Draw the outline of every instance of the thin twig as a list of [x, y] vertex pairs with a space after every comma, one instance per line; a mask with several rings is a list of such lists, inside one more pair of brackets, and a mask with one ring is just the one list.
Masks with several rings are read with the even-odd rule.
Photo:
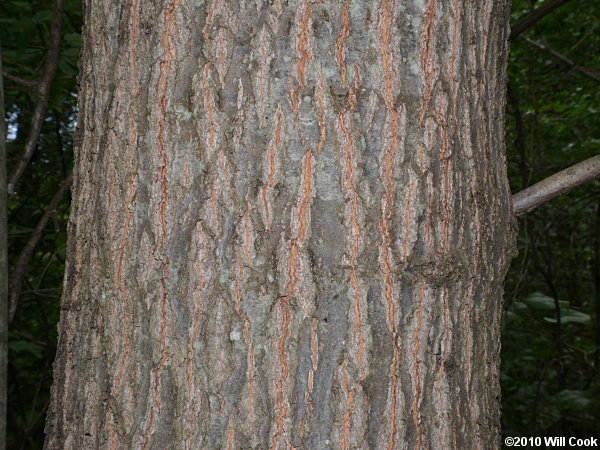
[[553, 50], [545, 45], [541, 43], [523, 36], [523, 39], [531, 45], [546, 52], [552, 56], [556, 59], [562, 62], [571, 68], [581, 73], [587, 77], [597, 82], [600, 82], [600, 72], [593, 69], [584, 67], [577, 64], [573, 61], [565, 56]]
[[36, 226], [13, 268], [11, 272], [9, 303], [9, 323], [12, 321], [17, 309], [26, 267], [40, 239], [50, 217], [55, 214], [58, 206], [72, 182], [73, 176], [71, 172], [64, 181], [52, 199], [42, 217]]
[[18, 84], [28, 88], [37, 87], [39, 83], [38, 82], [37, 80], [26, 80], [3, 71], [2, 73], [3, 77], [4, 77]]
[[590, 181], [600, 176], [600, 154], [572, 166], [557, 173], [517, 193], [512, 196], [514, 211], [517, 216], [522, 215], [555, 198], [586, 182]]
[[511, 28], [510, 40], [514, 40], [518, 36], [527, 29], [533, 25], [569, 0], [550, 0], [538, 8], [533, 11], [514, 25]]
[[7, 187], [9, 195], [14, 195], [14, 188], [25, 170], [34, 152], [37, 145], [49, 99], [51, 86], [55, 75], [58, 64], [61, 34], [61, 23], [63, 11], [63, 0], [56, 0], [50, 29], [47, 56], [43, 75], [38, 84], [38, 97], [31, 120], [29, 133], [25, 145], [24, 149], [15, 168], [9, 178], [8, 187]]

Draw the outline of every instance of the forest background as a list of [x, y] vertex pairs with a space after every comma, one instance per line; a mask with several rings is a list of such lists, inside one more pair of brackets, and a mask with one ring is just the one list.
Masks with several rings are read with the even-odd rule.
[[[66, 228], [69, 212], [69, 189], [74, 131], [77, 118], [76, 97], [82, 14], [80, 0], [1, 0], [0, 5], [0, 39], [3, 74], [8, 175], [23, 171], [8, 200], [9, 309], [7, 449], [41, 449], [56, 345], [66, 247]], [[595, 180], [519, 218], [519, 251], [506, 278], [502, 349], [503, 436], [568, 436], [587, 437], [600, 435], [600, 181]], [[566, 167], [600, 153], [600, 3], [596, 0], [513, 0], [506, 129], [509, 178], [513, 194]], [[58, 3], [64, 3], [59, 29], [54, 12]], [[535, 14], [546, 7], [546, 15]]]

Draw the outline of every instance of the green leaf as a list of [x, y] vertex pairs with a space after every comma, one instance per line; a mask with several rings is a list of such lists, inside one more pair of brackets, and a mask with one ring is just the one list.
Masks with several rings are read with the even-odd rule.
[[78, 33], [68, 33], [64, 35], [64, 39], [66, 43], [73, 47], [78, 48], [81, 46], [81, 35]]
[[52, 16], [52, 12], [48, 10], [42, 10], [35, 14], [32, 18], [33, 22], [40, 24], [39, 23], [49, 22], [51, 20]]
[[[570, 309], [561, 310], [561, 323], [589, 323], [591, 319], [589, 315], [581, 312]], [[555, 323], [557, 322], [556, 318], [545, 317], [544, 320], [551, 323]]]
[[41, 358], [42, 354], [43, 347], [30, 341], [25, 340], [9, 341], [8, 346], [9, 350], [18, 353], [27, 352], [33, 354], [37, 358]]
[[554, 396], [553, 404], [561, 410], [566, 409], [587, 409], [592, 403], [592, 399], [587, 391], [565, 389]]
[[76, 62], [79, 57], [80, 52], [79, 48], [67, 48], [61, 52], [62, 56], [67, 58]]
[[30, 234], [33, 230], [33, 228], [27, 227], [20, 227], [15, 224], [10, 224], [9, 227], [8, 233], [9, 235], [13, 235]]
[[58, 65], [61, 72], [64, 75], [73, 77], [77, 75], [77, 69], [73, 62], [71, 62], [67, 59], [65, 58], [61, 58]]
[[13, 8], [24, 9], [29, 10], [30, 6], [30, 3], [26, 1], [12, 1], [10, 4], [11, 8]]
[[504, 314], [503, 318], [509, 322], [521, 319], [521, 316], [512, 311], [506, 311]]
[[514, 310], [518, 312], [521, 311], [526, 311], [528, 308], [526, 304], [522, 302], [517, 301], [515, 302], [514, 303], [514, 307], [513, 305]]
[[526, 298], [522, 301], [525, 303], [532, 309], [537, 310], [554, 310], [555, 306], [555, 302], [553, 298], [537, 292], [531, 294]]

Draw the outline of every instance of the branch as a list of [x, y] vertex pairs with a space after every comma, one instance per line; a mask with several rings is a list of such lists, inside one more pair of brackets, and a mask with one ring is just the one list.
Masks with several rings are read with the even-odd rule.
[[592, 180], [600, 176], [600, 154], [561, 171], [517, 193], [512, 196], [514, 212], [518, 216], [522, 215], [531, 211], [541, 205], [561, 195], [582, 184]]
[[25, 269], [40, 239], [50, 217], [54, 215], [58, 206], [72, 182], [74, 174], [70, 173], [60, 187], [53, 197], [42, 217], [36, 226], [13, 268], [11, 272], [8, 319], [10, 323], [14, 317], [17, 309], [22, 287], [22, 282], [24, 277]]
[[29, 134], [26, 141], [24, 149], [15, 168], [9, 177], [8, 188], [9, 195], [14, 195], [14, 188], [28, 164], [35, 150], [41, 130], [49, 98], [51, 85], [55, 75], [58, 63], [61, 33], [61, 22], [63, 11], [63, 0], [56, 0], [49, 36], [48, 51], [43, 75], [38, 84], [38, 99], [31, 120]]
[[38, 81], [32, 80], [26, 80], [3, 71], [2, 73], [3, 77], [4, 77], [18, 84], [29, 88], [38, 86]]
[[509, 39], [512, 40], [516, 39], [520, 34], [540, 20], [565, 3], [570, 0], [550, 0], [538, 8], [533, 11], [528, 15], [511, 27], [511, 33]]
[[595, 81], [600, 82], [600, 77], [594, 73], [598, 71], [592, 69], [577, 65], [576, 63], [565, 56], [553, 50], [541, 43], [528, 38], [523, 35], [523, 39], [531, 45], [548, 53], [552, 56], [565, 64], [571, 68], [578, 71], [587, 77]]

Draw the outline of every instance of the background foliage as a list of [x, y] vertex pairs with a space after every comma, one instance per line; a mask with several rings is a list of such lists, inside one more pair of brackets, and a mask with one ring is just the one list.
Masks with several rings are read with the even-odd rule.
[[[9, 340], [7, 448], [22, 449], [37, 449], [42, 447], [45, 412], [48, 401], [57, 336], [56, 330], [66, 250], [66, 226], [70, 199], [65, 197], [49, 222], [27, 266], [17, 313], [9, 328]], [[49, 102], [40, 137], [33, 157], [16, 189], [17, 195], [9, 197], [8, 210], [9, 234], [9, 261], [13, 266], [53, 196], [72, 166], [72, 139], [76, 117], [76, 82], [82, 12], [79, 0], [66, 0], [63, 21], [60, 58], [56, 75], [52, 83]], [[47, 54], [47, 43], [54, 2], [46, 0], [0, 1], [0, 36], [2, 43], [3, 70], [7, 73], [25, 80], [35, 80], [41, 77]], [[37, 99], [36, 89], [19, 84], [4, 77], [7, 127], [7, 172], [11, 173], [22, 150], [28, 133], [34, 105]]]
[[[520, 219], [519, 256], [515, 258], [506, 282], [502, 377], [503, 397], [503, 435], [531, 436], [558, 435], [587, 437], [600, 435], [600, 183], [596, 180]], [[600, 2], [594, 0], [568, 1], [512, 42], [509, 70], [509, 101], [507, 105], [507, 141], [509, 176], [514, 193], [570, 165], [599, 153], [600, 133], [598, 117], [600, 85]], [[42, 448], [45, 411], [48, 404], [65, 255], [69, 198], [64, 198], [48, 223], [27, 266], [17, 312], [9, 332], [9, 397], [8, 448], [33, 449]], [[72, 164], [72, 142], [76, 116], [76, 81], [82, 17], [80, 0], [65, 0], [60, 57], [40, 138], [32, 160], [9, 202], [9, 258], [14, 264]], [[0, 33], [4, 71], [13, 78], [5, 78], [8, 167], [9, 174], [23, 148], [36, 98], [36, 89], [14, 80], [39, 80], [46, 59], [53, 0], [5, 0], [0, 3]], [[514, 0], [513, 23], [526, 16], [542, 2]]]
[[[597, 180], [551, 202], [520, 219], [519, 254], [512, 264], [505, 288], [502, 381], [504, 435], [598, 437], [600, 432], [600, 184]], [[507, 143], [509, 170], [512, 191], [516, 192], [568, 166], [600, 153], [600, 130], [598, 118], [600, 91], [600, 1], [568, 1], [511, 43], [509, 70], [509, 101], [507, 105]], [[528, 1], [514, 1], [513, 22], [526, 15], [532, 7]], [[558, 58], [557, 53], [581, 67], [573, 67]], [[543, 44], [546, 50], [535, 46], [531, 41]]]

